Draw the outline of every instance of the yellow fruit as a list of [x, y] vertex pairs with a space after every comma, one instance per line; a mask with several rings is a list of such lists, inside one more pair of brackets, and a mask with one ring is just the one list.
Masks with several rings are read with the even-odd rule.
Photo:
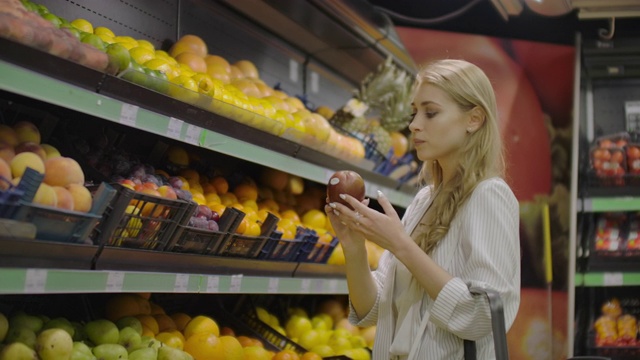
[[156, 70], [160, 71], [166, 75], [167, 79], [171, 80], [179, 75], [179, 73], [175, 67], [169, 63], [169, 61], [163, 58], [152, 58], [144, 63], [144, 67], [145, 66], [152, 70]]
[[188, 34], [181, 37], [174, 45], [170, 51], [170, 54], [175, 57], [180, 53], [174, 55], [171, 51], [174, 47], [179, 48], [184, 48], [182, 52], [186, 51], [186, 49], [190, 49], [194, 53], [201, 57], [205, 57], [208, 52], [207, 46], [203, 39], [195, 35]]
[[176, 165], [185, 166], [189, 166], [189, 158], [187, 152], [182, 147], [178, 146], [171, 146], [167, 151], [167, 160], [172, 163]]
[[146, 40], [142, 39], [138, 39], [137, 42], [138, 42], [138, 46], [146, 48], [155, 52], [155, 48], [153, 44], [150, 42]]
[[391, 132], [390, 134], [391, 138], [391, 142], [393, 150], [394, 156], [399, 158], [405, 155], [408, 149], [408, 139], [402, 133], [396, 132]]
[[138, 46], [130, 49], [129, 51], [131, 58], [137, 62], [139, 64], [145, 64], [146, 62], [155, 58], [155, 53], [154, 51], [144, 47], [138, 45]]
[[173, 333], [169, 332], [161, 332], [155, 336], [155, 339], [160, 341], [168, 346], [178, 349], [183, 350], [184, 348], [184, 342], [181, 338], [181, 337]]
[[179, 54], [175, 57], [176, 61], [180, 64], [184, 64], [197, 73], [205, 73], [207, 70], [207, 66], [203, 58], [191, 52], [184, 52]]
[[8, 331], [9, 326], [7, 317], [2, 313], [0, 313], [0, 342], [3, 342], [5, 338]]
[[328, 260], [327, 259], [327, 264], [332, 265], [344, 265], [345, 263], [345, 258], [343, 250], [341, 246], [342, 245], [338, 243], [331, 254]]
[[72, 26], [79, 30], [89, 33], [94, 33], [93, 25], [88, 21], [84, 19], [79, 18], [74, 20], [71, 23]]
[[112, 297], [107, 301], [105, 309], [105, 317], [109, 320], [114, 322], [124, 317], [129, 316], [133, 316], [137, 315], [141, 313], [140, 306], [135, 294], [119, 294]]
[[112, 38], [115, 38], [115, 33], [114, 35], [113, 31], [106, 27], [98, 26], [100, 27], [96, 27], [93, 32], [96, 35], [104, 35], [108, 36]]
[[252, 185], [248, 184], [240, 184], [235, 187], [233, 192], [236, 196], [239, 201], [251, 200], [256, 201], [258, 197], [258, 191], [256, 187]]
[[156, 319], [151, 315], [136, 315], [135, 317], [141, 322], [143, 326], [147, 327], [153, 334], [157, 334], [160, 332], [159, 329], [159, 325]]
[[176, 326], [176, 330], [183, 331], [186, 326], [191, 319], [191, 317], [185, 313], [179, 312], [178, 313], [174, 313], [170, 315]]
[[242, 346], [236, 338], [232, 336], [220, 336], [219, 339], [222, 344], [222, 353], [219, 359], [228, 360], [244, 360], [244, 351]]
[[200, 315], [191, 319], [184, 329], [183, 333], [186, 339], [189, 340], [189, 338], [195, 334], [202, 333], [209, 333], [214, 334], [216, 337], [220, 335], [219, 327], [216, 321], [209, 317], [204, 315]]
[[210, 360], [219, 359], [223, 349], [223, 345], [218, 336], [207, 332], [201, 332], [187, 338], [186, 342], [184, 344], [184, 350], [196, 359]]
[[295, 315], [290, 317], [285, 325], [285, 330], [288, 337], [293, 338], [299, 338], [306, 332], [312, 329], [312, 325], [310, 320], [306, 317]]
[[233, 64], [236, 67], [241, 71], [246, 78], [259, 78], [258, 70], [252, 62], [247, 60], [240, 60]]
[[329, 345], [324, 344], [322, 345], [318, 345], [310, 349], [310, 351], [316, 353], [322, 357], [322, 358], [334, 356], [335, 354], [333, 350]]
[[243, 348], [244, 355], [244, 359], [247, 360], [270, 360], [271, 356], [267, 350], [263, 347], [257, 346], [247, 346]]
[[306, 227], [317, 228], [325, 228], [327, 220], [325, 213], [317, 209], [313, 209], [308, 211], [304, 214], [302, 218], [302, 222]]
[[174, 330], [178, 329], [175, 323], [171, 317], [165, 314], [154, 314], [153, 316], [156, 320], [158, 324], [159, 328], [159, 332], [165, 332]]
[[10, 166], [12, 175], [14, 178], [21, 177], [24, 173], [27, 167], [31, 168], [41, 173], [45, 173], [45, 166], [43, 161], [41, 157], [35, 153], [29, 152], [25, 152], [17, 154], [11, 161]]

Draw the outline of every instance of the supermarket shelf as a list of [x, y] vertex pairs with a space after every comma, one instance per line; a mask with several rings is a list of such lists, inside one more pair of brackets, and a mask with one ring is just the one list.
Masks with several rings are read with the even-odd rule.
[[132, 292], [187, 293], [237, 293], [304, 294], [308, 293], [319, 294], [346, 294], [346, 281], [334, 279], [316, 279], [304, 278], [298, 279], [282, 277], [261, 277], [241, 275], [208, 275], [196, 274], [154, 273], [131, 271], [70, 270], [62, 269], [19, 268], [0, 268], [0, 294], [28, 294]]
[[576, 273], [575, 278], [575, 285], [578, 286], [601, 287], [616, 286], [640, 286], [640, 272], [588, 272], [586, 273]]
[[625, 197], [595, 197], [585, 198], [582, 202], [578, 201], [577, 206], [577, 210], [583, 212], [596, 212], [619, 211], [640, 211], [640, 197], [623, 196]]
[[[34, 64], [29, 64], [34, 71], [12, 63], [35, 51], [0, 39], [0, 45], [7, 45], [9, 49], [23, 51], [16, 56], [12, 51], [0, 55], [0, 89], [17, 94], [132, 127], [252, 162], [278, 169], [320, 183], [326, 183], [335, 170], [348, 168], [360, 172], [365, 179], [368, 197], [377, 197], [377, 190], [382, 190], [393, 204], [402, 207], [408, 206], [414, 195], [413, 191], [401, 187], [395, 181], [373, 172], [360, 169], [351, 164], [319, 152], [299, 151], [306, 148], [282, 138], [274, 136], [138, 86], [105, 74], [95, 85], [100, 94], [85, 86], [75, 86], [83, 81], [75, 76], [69, 75], [74, 81], [68, 82], [66, 78], [62, 81], [36, 72], [42, 70]], [[45, 73], [50, 74], [53, 64], [64, 65], [55, 68], [80, 68], [94, 75], [86, 77], [93, 81], [95, 74], [83, 67], [39, 52], [42, 57], [47, 57]], [[145, 104], [161, 113], [133, 104]], [[186, 119], [179, 119], [172, 116], [180, 113]], [[295, 157], [299, 154], [306, 154], [303, 158]], [[71, 72], [65, 71], [59, 77]], [[213, 127], [220, 131], [209, 130]]]

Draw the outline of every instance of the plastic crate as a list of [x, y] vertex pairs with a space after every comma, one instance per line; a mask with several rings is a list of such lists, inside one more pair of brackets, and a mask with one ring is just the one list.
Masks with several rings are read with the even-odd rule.
[[[215, 254], [218, 250], [225, 239], [231, 235], [228, 233], [236, 230], [241, 220], [244, 218], [244, 213], [234, 208], [227, 208], [218, 221], [219, 231], [211, 231], [193, 227], [186, 225], [178, 225], [177, 229], [167, 250], [175, 252], [206, 254]], [[187, 213], [189, 214], [183, 222], [188, 222], [195, 208]]]
[[280, 232], [274, 232], [271, 237], [267, 238], [267, 241], [262, 250], [258, 258], [264, 260], [287, 261], [296, 261], [301, 248], [305, 241], [301, 239], [293, 239], [291, 240], [281, 239], [282, 233]]
[[322, 263], [326, 263], [338, 242], [337, 238], [335, 238], [329, 243], [322, 243], [318, 242], [319, 237], [314, 230], [299, 228], [296, 238], [300, 237], [304, 241], [297, 258], [297, 261], [302, 262]]
[[[258, 259], [268, 239], [275, 230], [276, 229], [279, 218], [270, 213], [269, 213], [261, 226], [261, 234], [258, 236], [247, 236], [231, 232], [223, 242], [216, 252], [216, 255], [223, 256], [249, 258], [254, 259]], [[241, 212], [242, 216], [239, 221], [244, 217], [244, 213]]]
[[119, 184], [113, 184], [118, 191], [116, 196], [106, 210], [104, 220], [100, 225], [100, 237], [99, 243], [104, 246], [123, 247], [163, 251], [172, 237], [178, 225], [184, 225], [185, 213], [190, 210], [191, 203], [180, 200], [173, 200], [137, 192]]
[[108, 204], [117, 192], [109, 185], [103, 182], [94, 194], [92, 207], [88, 213], [73, 211], [32, 203], [33, 198], [43, 179], [43, 175], [32, 169], [27, 169], [23, 175], [17, 187], [7, 189], [0, 198], [0, 217], [9, 218], [14, 220], [32, 223], [37, 228], [36, 238], [40, 240], [75, 243], [90, 241], [90, 234], [102, 216]]

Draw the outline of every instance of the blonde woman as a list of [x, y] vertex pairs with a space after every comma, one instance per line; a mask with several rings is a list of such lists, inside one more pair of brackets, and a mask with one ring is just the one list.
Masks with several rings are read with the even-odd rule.
[[[469, 286], [480, 286], [498, 291], [502, 297], [507, 330], [513, 322], [519, 306], [520, 282], [519, 213], [518, 203], [510, 188], [502, 178], [504, 165], [494, 92], [486, 75], [476, 66], [463, 60], [441, 60], [428, 65], [418, 73], [413, 102], [414, 114], [410, 126], [417, 157], [424, 162], [423, 175], [425, 184], [407, 209], [402, 221], [382, 192], [377, 198], [384, 212], [379, 212], [347, 195], [340, 196], [354, 207], [354, 211], [339, 203], [329, 203], [325, 208], [344, 250], [351, 311], [349, 316], [352, 323], [362, 326], [378, 324], [372, 360], [404, 359], [417, 360], [464, 359], [463, 339], [476, 341], [478, 359], [494, 359], [495, 355], [491, 333], [491, 314], [485, 297], [471, 295]], [[375, 272], [369, 270], [364, 242], [366, 238], [386, 249]]]

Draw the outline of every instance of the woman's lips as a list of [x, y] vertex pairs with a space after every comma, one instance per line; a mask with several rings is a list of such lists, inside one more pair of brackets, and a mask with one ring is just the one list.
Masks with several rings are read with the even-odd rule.
[[414, 139], [413, 142], [414, 142], [414, 146], [418, 146], [424, 143], [425, 143], [425, 141]]

